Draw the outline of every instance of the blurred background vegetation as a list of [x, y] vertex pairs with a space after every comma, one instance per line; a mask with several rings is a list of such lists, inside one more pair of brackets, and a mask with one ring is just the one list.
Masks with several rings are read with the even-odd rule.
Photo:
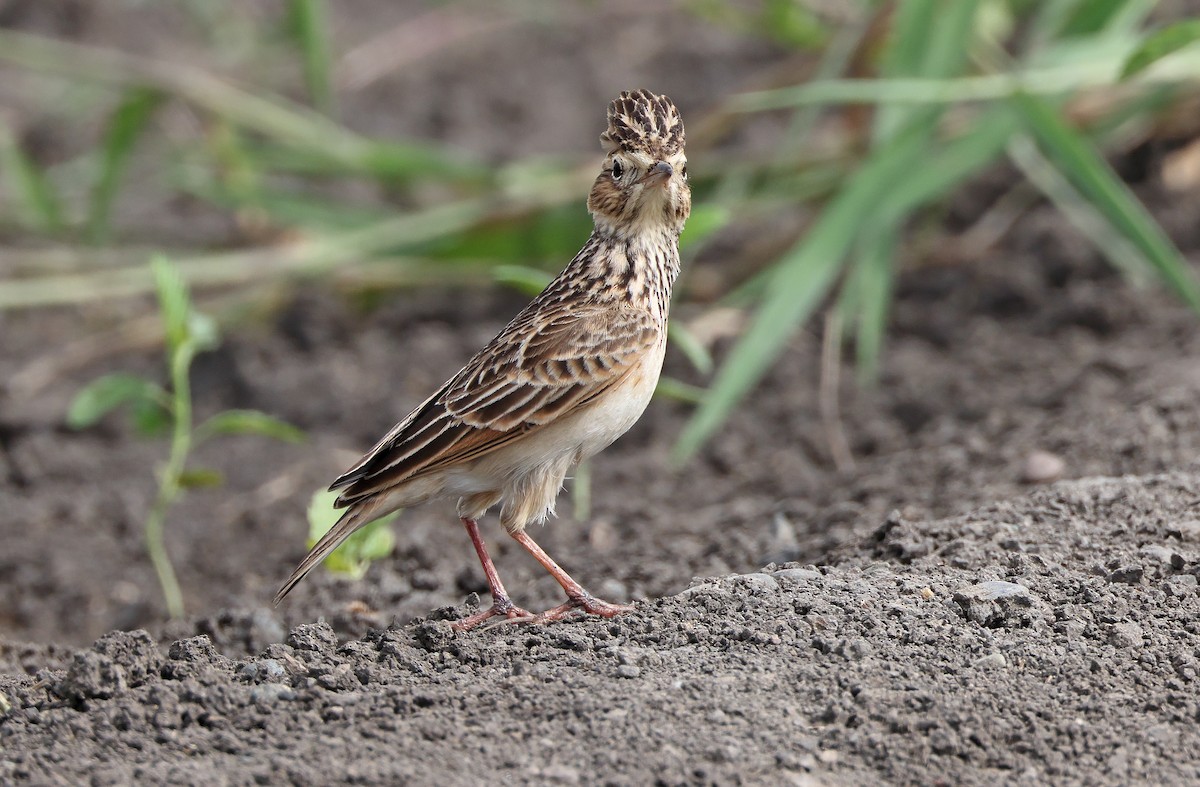
[[[1158, 283], [1200, 309], [1200, 288], [1191, 267], [1108, 162], [1153, 138], [1170, 139], [1171, 157], [1163, 173], [1183, 195], [1200, 181], [1200, 21], [1187, 4], [1144, 0], [682, 0], [661, 3], [409, 2], [395, 25], [378, 28], [379, 4], [317, 0], [126, 0], [94, 5], [80, 0], [0, 0], [0, 312], [132, 300], [146, 307], [128, 318], [140, 331], [158, 331], [152, 300], [151, 252], [164, 251], [226, 334], [306, 281], [379, 298], [398, 288], [507, 286], [534, 292], [579, 248], [590, 229], [583, 198], [595, 171], [604, 102], [619, 89], [645, 87], [674, 95], [687, 121], [695, 211], [682, 242], [689, 265], [679, 298], [727, 318], [727, 326], [701, 334], [675, 326], [673, 338], [708, 382], [703, 388], [665, 379], [663, 392], [698, 406], [677, 450], [685, 458], [712, 436], [798, 329], [818, 311], [825, 316], [826, 377], [836, 376], [842, 342], [852, 347], [860, 381], [871, 384], [882, 356], [895, 275], [905, 265], [967, 261], [989, 248], [1032, 203], [1047, 199], [1134, 283]], [[613, 47], [562, 65], [562, 84], [497, 84], [484, 51], [495, 36], [520, 44], [525, 29], [546, 40], [565, 19]], [[652, 60], [655, 36], [634, 36], [644, 18], [668, 14], [688, 20], [685, 34], [705, 40], [704, 57]], [[945, 226], [963, 186], [998, 168], [1017, 172], [953, 238]], [[530, 99], [540, 110], [540, 132], [521, 138], [487, 119]], [[712, 42], [730, 41], [744, 75], [735, 89], [703, 86], [726, 50]], [[461, 68], [414, 87], [414, 63], [458, 55]], [[610, 86], [631, 56], [662, 79]], [[717, 334], [738, 337], [715, 365], [708, 352]], [[473, 135], [461, 133], [482, 93], [489, 94]], [[606, 96], [584, 114], [571, 105], [595, 93]]]

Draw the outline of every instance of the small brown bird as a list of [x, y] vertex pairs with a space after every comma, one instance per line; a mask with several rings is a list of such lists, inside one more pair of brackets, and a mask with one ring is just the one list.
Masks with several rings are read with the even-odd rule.
[[[690, 211], [682, 119], [669, 98], [643, 90], [623, 93], [608, 108], [608, 128], [600, 137], [607, 157], [587, 199], [595, 231], [569, 265], [457, 374], [393, 428], [372, 450], [330, 486], [342, 492], [336, 504], [349, 510], [312, 549], [275, 596], [277, 604], [303, 576], [359, 527], [390, 512], [440, 498], [458, 498], [458, 512], [484, 569], [493, 600], [491, 608], [458, 621], [455, 627], [467, 630], [497, 615], [519, 622], [550, 622], [577, 610], [607, 618], [633, 608], [598, 600], [567, 574], [525, 531], [529, 523], [546, 521], [569, 469], [611, 444], [637, 421], [653, 396], [664, 358], [670, 290], [679, 272], [678, 238]], [[569, 601], [536, 616], [512, 604], [476, 525], [479, 517], [499, 503], [502, 526], [561, 584]]]

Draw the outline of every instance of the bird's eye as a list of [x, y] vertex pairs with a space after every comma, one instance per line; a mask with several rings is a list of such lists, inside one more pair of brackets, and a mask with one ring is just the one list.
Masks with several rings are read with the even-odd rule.
[[686, 181], [688, 177], [687, 167], [685, 163], [680, 170], [682, 178]]
[[614, 180], [620, 179], [623, 174], [623, 167], [620, 161], [614, 158], [612, 165], [612, 176]]

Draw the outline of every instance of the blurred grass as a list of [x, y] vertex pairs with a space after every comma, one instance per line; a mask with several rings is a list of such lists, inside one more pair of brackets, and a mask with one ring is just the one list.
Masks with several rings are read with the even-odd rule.
[[[661, 394], [700, 405], [677, 446], [679, 458], [691, 455], [715, 433], [817, 309], [835, 308], [864, 385], [876, 379], [883, 355], [894, 283], [913, 223], [936, 215], [974, 176], [1009, 161], [1120, 269], [1141, 280], [1156, 279], [1199, 310], [1200, 292], [1193, 270], [1107, 162], [1110, 146], [1196, 93], [1200, 82], [1200, 20], [1157, 21], [1145, 0], [902, 0], [843, 4], [836, 17], [788, 0], [743, 4], [715, 0], [689, 0], [689, 12], [728, 32], [808, 53], [805, 69], [774, 69], [751, 91], [716, 98], [708, 113], [688, 112], [695, 210], [680, 245], [693, 258], [731, 227], [803, 219], [803, 235], [786, 240], [765, 269], [734, 258], [723, 273], [729, 302], [754, 313], [708, 389], [666, 380]], [[81, 108], [103, 132], [70, 166], [46, 167], [6, 114], [0, 117], [0, 184], [13, 215], [3, 221], [25, 246], [0, 273], [0, 310], [92, 301], [152, 292], [142, 239], [122, 237], [117, 208], [135, 195], [149, 163], [158, 188], [202, 202], [232, 218], [244, 232], [237, 249], [172, 249], [182, 274], [193, 287], [242, 287], [296, 277], [324, 277], [385, 287], [498, 283], [532, 293], [579, 248], [591, 226], [582, 204], [597, 156], [578, 165], [536, 157], [492, 167], [444, 144], [365, 137], [339, 118], [332, 6], [322, 0], [288, 0], [281, 18], [247, 18], [232, 4], [191, 4], [196, 23], [209, 28], [214, 64], [202, 67], [0, 28], [0, 65], [31, 75], [86, 84], [113, 94], [109, 109]], [[783, 141], [765, 158], [714, 145], [765, 115], [785, 117]], [[714, 367], [708, 346], [676, 323], [671, 338], [703, 377]], [[235, 81], [223, 74], [268, 74], [253, 82]], [[267, 62], [288, 64], [291, 71], [260, 67]], [[181, 109], [191, 132], [178, 133]]]

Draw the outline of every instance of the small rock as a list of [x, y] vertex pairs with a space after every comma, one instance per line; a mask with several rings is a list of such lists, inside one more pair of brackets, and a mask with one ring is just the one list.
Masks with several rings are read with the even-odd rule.
[[251, 691], [251, 700], [260, 704], [270, 704], [280, 701], [290, 701], [296, 699], [297, 694], [291, 687], [281, 683], [272, 683], [260, 684]]
[[349, 691], [361, 688], [361, 684], [353, 672], [351, 664], [343, 663], [328, 672], [323, 673], [317, 676], [317, 681], [320, 686], [332, 691]]
[[684, 589], [675, 596], [679, 598], [686, 598], [696, 594], [706, 593], [719, 587], [716, 583], [706, 582]]
[[746, 585], [756, 592], [767, 592], [772, 593], [778, 591], [779, 585], [775, 578], [768, 574], [762, 573], [751, 573], [737, 576], [734, 580], [740, 583]]
[[1138, 624], [1131, 622], [1115, 623], [1110, 630], [1108, 639], [1109, 643], [1119, 648], [1134, 648], [1143, 646], [1144, 640], [1142, 628]]
[[812, 569], [798, 568], [791, 568], [775, 571], [770, 575], [781, 581], [788, 581], [800, 583], [813, 581], [821, 579], [823, 575], [818, 571]]
[[210, 663], [216, 660], [219, 656], [210, 638], [206, 635], [198, 636], [176, 641], [172, 643], [168, 651], [168, 658], [172, 660], [194, 662]]
[[315, 624], [303, 624], [293, 629], [288, 637], [287, 644], [298, 651], [331, 652], [337, 647], [338, 641], [336, 634], [328, 623], [322, 621]]
[[972, 663], [975, 667], [983, 669], [1002, 669], [1007, 667], [1007, 661], [1005, 656], [1001, 653], [997, 652], [992, 652], [977, 659]]
[[959, 605], [967, 619], [989, 628], [996, 628], [1015, 625], [1022, 626], [1032, 624], [1035, 597], [1025, 587], [1015, 583], [1000, 581], [988, 581], [967, 587], [953, 594], [953, 601]]
[[260, 659], [257, 663], [261, 674], [270, 679], [276, 680], [283, 677], [287, 673], [279, 660], [267, 658], [269, 659]]
[[1019, 597], [1023, 596], [1027, 597], [1031, 594], [1028, 589], [1020, 584], [1004, 581], [986, 581], [969, 587], [960, 592], [964, 595], [975, 600], [986, 601], [992, 601], [1004, 598]]
[[636, 678], [640, 676], [641, 672], [640, 668], [634, 665], [628, 664], [623, 664], [618, 666], [616, 672], [617, 676], [623, 678]]
[[1138, 565], [1119, 567], [1108, 574], [1108, 580], [1113, 583], [1134, 584], [1140, 584], [1144, 575], [1144, 570], [1142, 566]]
[[1191, 541], [1200, 541], [1200, 520], [1193, 519], [1182, 521], [1175, 525], [1172, 529], [1179, 534], [1180, 540]]
[[1065, 469], [1065, 461], [1057, 455], [1046, 451], [1034, 450], [1026, 457], [1021, 472], [1021, 481], [1025, 483], [1034, 484], [1050, 483], [1057, 480], [1062, 476]]

